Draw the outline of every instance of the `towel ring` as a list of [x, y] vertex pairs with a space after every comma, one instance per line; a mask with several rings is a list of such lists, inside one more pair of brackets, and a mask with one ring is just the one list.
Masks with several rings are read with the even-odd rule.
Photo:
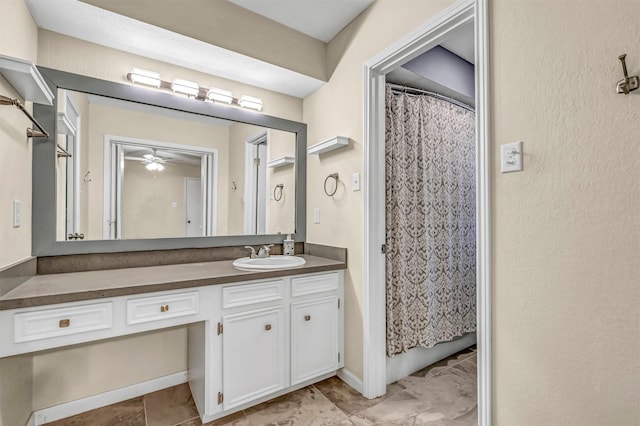
[[[338, 187], [339, 176], [338, 173], [332, 173], [325, 178], [324, 185], [324, 191], [326, 195], [331, 197], [336, 194]], [[335, 183], [335, 185], [334, 190], [330, 193], [327, 189], [327, 183], [330, 179], [334, 179]]]
[[281, 201], [282, 197], [282, 194], [284, 185], [283, 184], [279, 184], [274, 187], [273, 197], [275, 201]]

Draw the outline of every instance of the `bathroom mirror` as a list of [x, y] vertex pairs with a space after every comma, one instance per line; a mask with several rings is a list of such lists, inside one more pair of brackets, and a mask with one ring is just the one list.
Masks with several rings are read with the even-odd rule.
[[[52, 135], [47, 139], [33, 140], [33, 255], [49, 255], [273, 243], [282, 242], [283, 234], [292, 233], [297, 241], [305, 241], [305, 195], [306, 125], [235, 107], [220, 105], [126, 84], [115, 83], [45, 68], [38, 68], [56, 95], [55, 107], [34, 105], [34, 115]], [[58, 147], [72, 155], [68, 158]]]

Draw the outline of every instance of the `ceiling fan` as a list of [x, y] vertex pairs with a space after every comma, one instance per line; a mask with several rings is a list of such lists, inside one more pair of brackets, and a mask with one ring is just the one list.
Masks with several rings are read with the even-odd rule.
[[143, 155], [142, 159], [142, 163], [145, 164], [146, 169], [153, 171], [160, 171], [164, 170], [163, 163], [166, 163], [169, 159], [158, 156], [156, 149], [153, 149], [153, 154], [147, 154]]

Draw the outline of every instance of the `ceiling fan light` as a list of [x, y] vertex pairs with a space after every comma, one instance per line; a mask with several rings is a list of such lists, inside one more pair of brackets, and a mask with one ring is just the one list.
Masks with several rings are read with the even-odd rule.
[[261, 111], [262, 109], [263, 104], [262, 103], [262, 99], [245, 95], [240, 98], [240, 99], [238, 103], [241, 107]]
[[171, 87], [174, 92], [181, 93], [193, 96], [197, 96], [199, 93], [199, 87], [198, 83], [177, 78], [171, 83]]
[[155, 72], [133, 67], [128, 77], [134, 83], [142, 84], [151, 86], [159, 88], [161, 84], [160, 74]]
[[147, 170], [152, 171], [160, 171], [164, 170], [164, 166], [161, 164], [157, 162], [150, 162], [145, 166]]
[[207, 98], [212, 101], [216, 101], [224, 103], [231, 104], [233, 100], [232, 92], [223, 89], [215, 88], [210, 88], [207, 94]]

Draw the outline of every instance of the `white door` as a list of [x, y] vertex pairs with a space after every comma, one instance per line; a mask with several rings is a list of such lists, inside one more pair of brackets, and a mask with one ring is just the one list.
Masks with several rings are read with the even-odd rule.
[[202, 215], [203, 210], [202, 206], [201, 187], [201, 180], [196, 178], [185, 178], [185, 237], [192, 237], [203, 236], [204, 234]]
[[285, 328], [285, 311], [283, 305], [267, 308], [223, 316], [223, 378], [224, 410], [228, 410], [284, 388], [287, 386], [286, 362], [286, 350], [287, 334]]
[[339, 313], [337, 296], [329, 296], [291, 304], [291, 386], [328, 372], [335, 371], [339, 365]]

